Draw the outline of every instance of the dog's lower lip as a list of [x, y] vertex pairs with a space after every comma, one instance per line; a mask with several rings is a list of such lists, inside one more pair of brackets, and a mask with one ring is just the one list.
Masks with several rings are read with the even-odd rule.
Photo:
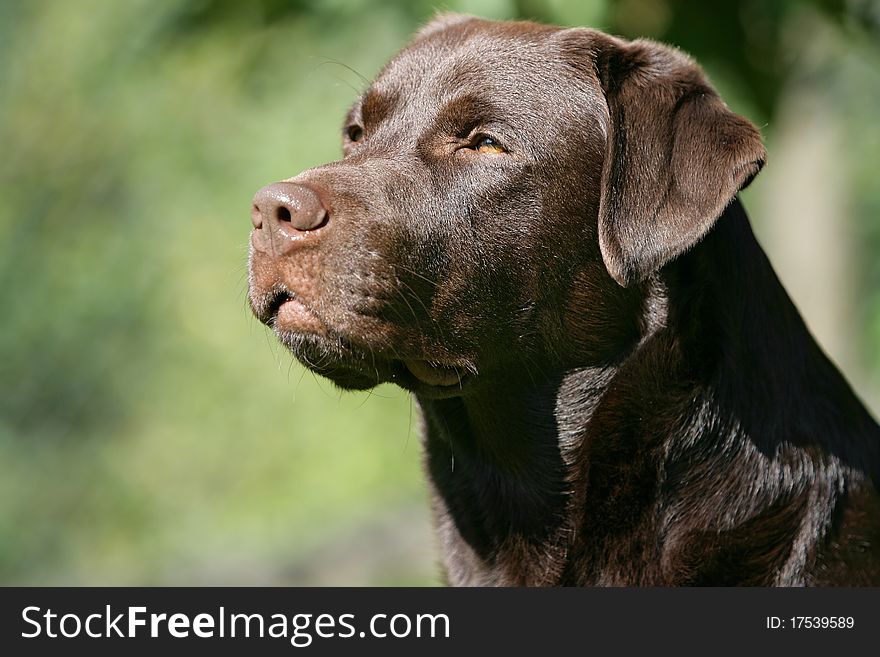
[[290, 330], [300, 332], [321, 333], [320, 323], [306, 304], [291, 294], [279, 302], [274, 313], [274, 325], [275, 329]]
[[460, 385], [466, 373], [463, 369], [453, 366], [437, 364], [424, 360], [420, 360], [406, 359], [404, 364], [411, 374], [423, 383], [433, 386], [445, 387]]

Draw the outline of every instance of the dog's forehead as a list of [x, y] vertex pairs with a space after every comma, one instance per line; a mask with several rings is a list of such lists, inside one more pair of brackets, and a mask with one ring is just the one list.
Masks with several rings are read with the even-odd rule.
[[519, 69], [529, 71], [542, 63], [546, 65], [548, 56], [553, 49], [551, 36], [559, 30], [535, 25], [534, 29], [504, 30], [503, 25], [480, 22], [456, 25], [418, 37], [392, 59], [381, 78], [390, 81], [402, 77], [412, 78], [416, 74], [422, 78], [432, 78], [438, 75], [449, 77], [448, 73], [461, 73], [469, 69], [488, 73], [494, 71], [510, 73]]
[[565, 61], [556, 36], [561, 29], [529, 23], [496, 23], [474, 20], [432, 31], [417, 38], [389, 61], [366, 94], [380, 97], [396, 105], [413, 103], [426, 97], [432, 102], [441, 102], [465, 93], [516, 98], [519, 105], [530, 104], [565, 103], [568, 90], [575, 86], [594, 87], [589, 79], [584, 81], [582, 71]]

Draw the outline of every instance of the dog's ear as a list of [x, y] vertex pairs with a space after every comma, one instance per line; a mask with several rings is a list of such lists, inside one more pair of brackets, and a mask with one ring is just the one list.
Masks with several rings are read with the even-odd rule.
[[767, 156], [758, 131], [749, 121], [729, 110], [697, 65], [683, 53], [661, 44], [645, 40], [628, 42], [589, 29], [589, 50], [608, 106], [608, 132], [602, 173], [598, 231], [602, 256], [609, 273], [622, 287], [638, 282], [697, 243], [707, 232], [739, 190], [745, 187], [761, 168]]

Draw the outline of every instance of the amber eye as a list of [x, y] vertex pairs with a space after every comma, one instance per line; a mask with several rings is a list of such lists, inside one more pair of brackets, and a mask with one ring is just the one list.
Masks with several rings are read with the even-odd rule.
[[472, 147], [476, 151], [483, 154], [499, 154], [507, 152], [505, 148], [494, 139], [486, 135], [482, 135], [477, 137]]
[[358, 125], [354, 124], [347, 127], [345, 131], [347, 138], [352, 142], [356, 142], [360, 141], [363, 136], [363, 129]]

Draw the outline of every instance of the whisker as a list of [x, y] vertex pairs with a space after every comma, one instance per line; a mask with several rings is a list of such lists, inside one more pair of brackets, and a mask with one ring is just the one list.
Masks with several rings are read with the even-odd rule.
[[406, 272], [423, 280], [432, 286], [437, 287], [438, 283], [434, 281], [422, 274], [405, 266], [405, 265], [399, 263], [395, 263], [395, 267], [399, 268]]
[[319, 62], [312, 70], [314, 72], [320, 68], [327, 65], [337, 65], [347, 70], [357, 76], [361, 81], [365, 85], [369, 84], [369, 79], [363, 75], [361, 73], [351, 66], [333, 58], [327, 57], [322, 57], [323, 61]]

